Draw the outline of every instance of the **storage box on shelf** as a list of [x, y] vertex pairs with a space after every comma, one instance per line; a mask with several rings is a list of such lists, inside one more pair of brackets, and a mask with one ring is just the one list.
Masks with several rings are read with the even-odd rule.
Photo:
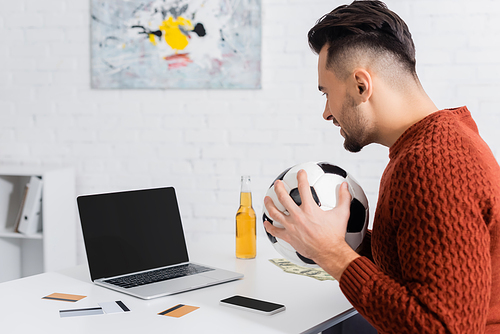
[[[0, 167], [0, 282], [11, 280], [44, 272], [57, 270], [76, 265], [76, 206], [75, 177], [73, 168], [15, 167]], [[34, 234], [27, 235], [15, 232], [16, 219], [21, 205], [25, 187], [32, 175], [40, 176], [43, 182], [41, 219], [42, 231]]]

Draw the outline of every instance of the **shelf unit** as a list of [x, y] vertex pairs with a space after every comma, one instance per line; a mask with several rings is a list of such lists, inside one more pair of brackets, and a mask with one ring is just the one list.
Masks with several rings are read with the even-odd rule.
[[[23, 167], [0, 166], [0, 282], [3, 282], [44, 272], [59, 270], [76, 265], [76, 204], [75, 177], [73, 168]], [[42, 191], [42, 231], [32, 235], [24, 235], [20, 233], [14, 232], [14, 226], [21, 202], [24, 188], [32, 175], [40, 176], [43, 182]]]

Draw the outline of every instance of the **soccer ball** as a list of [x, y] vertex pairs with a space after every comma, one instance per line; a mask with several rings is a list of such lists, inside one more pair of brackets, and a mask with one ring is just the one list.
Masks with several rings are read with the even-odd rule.
[[[347, 243], [355, 250], [359, 247], [365, 235], [369, 218], [369, 212], [368, 201], [364, 192], [360, 186], [351, 175], [341, 168], [326, 162], [307, 162], [292, 167], [286, 170], [277, 177], [276, 180], [282, 180], [286, 190], [298, 206], [302, 204], [298, 189], [297, 172], [302, 169], [306, 171], [312, 194], [315, 201], [320, 208], [325, 211], [333, 209], [336, 205], [340, 186], [343, 182], [347, 181], [349, 191], [352, 197], [350, 208], [350, 214], [345, 237]], [[299, 265], [309, 267], [318, 267], [314, 261], [301, 255], [288, 243], [267, 233], [269, 239], [277, 251], [287, 259]], [[265, 195], [270, 197], [278, 209], [288, 215], [288, 213], [284, 207], [279, 201], [275, 192], [273, 183]], [[283, 228], [280, 223], [271, 219], [265, 206], [264, 205], [263, 221], [268, 221], [275, 226]]]

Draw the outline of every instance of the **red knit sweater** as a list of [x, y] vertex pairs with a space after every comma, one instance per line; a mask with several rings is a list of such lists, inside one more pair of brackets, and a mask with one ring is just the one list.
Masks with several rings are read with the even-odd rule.
[[436, 112], [410, 127], [389, 150], [390, 161], [381, 179], [380, 192], [371, 235], [367, 235], [366, 242], [371, 242], [372, 261], [368, 254], [353, 261], [342, 275], [340, 282], [341, 289], [357, 310], [381, 333], [500, 333], [500, 168], [489, 148], [480, 137], [475, 123], [466, 107]]

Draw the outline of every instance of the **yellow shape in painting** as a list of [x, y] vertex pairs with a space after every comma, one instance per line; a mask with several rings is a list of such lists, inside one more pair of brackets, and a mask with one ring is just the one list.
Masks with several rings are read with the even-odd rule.
[[[170, 16], [167, 20], [163, 21], [159, 28], [163, 32], [166, 42], [172, 49], [177, 50], [183, 50], [189, 43], [187, 35], [181, 30], [181, 28], [185, 31], [190, 31], [194, 30], [191, 21], [180, 16], [175, 20]], [[150, 40], [151, 42], [151, 35]]]

